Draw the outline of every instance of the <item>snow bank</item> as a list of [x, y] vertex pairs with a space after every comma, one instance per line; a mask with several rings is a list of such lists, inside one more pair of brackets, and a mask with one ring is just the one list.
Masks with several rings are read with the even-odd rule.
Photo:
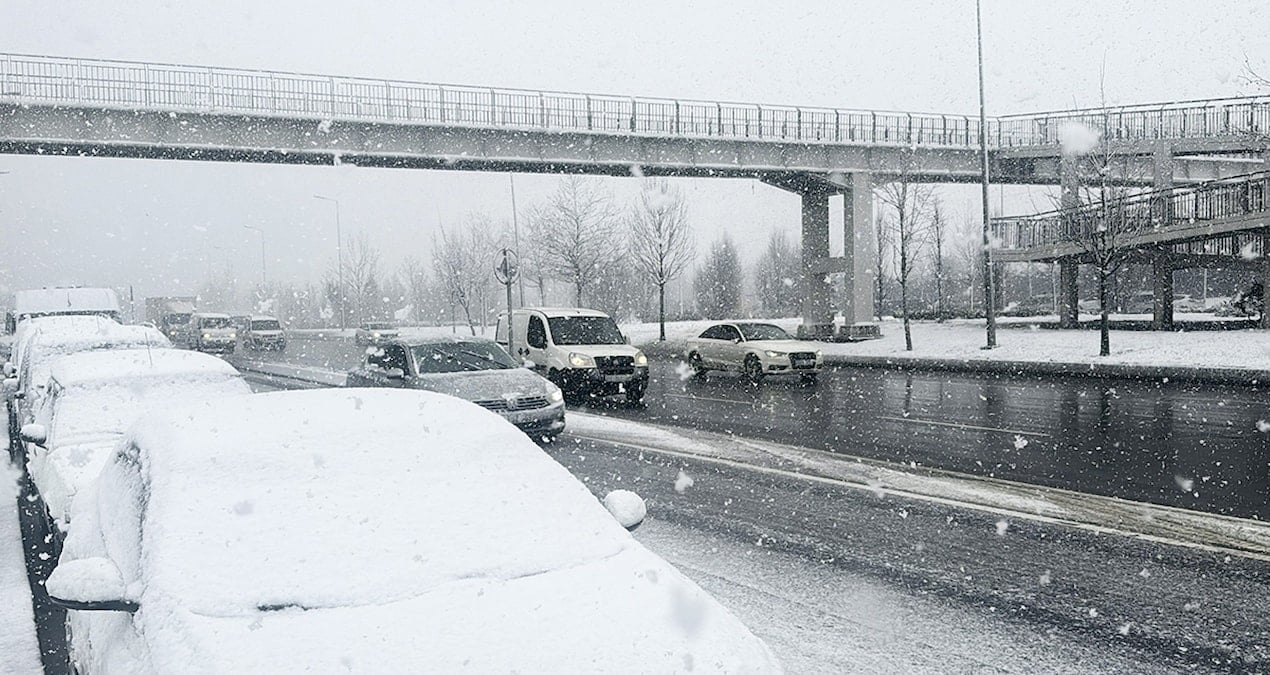
[[20, 472], [5, 459], [0, 461], [0, 673], [42, 673], [29, 584], [27, 578], [16, 502]]

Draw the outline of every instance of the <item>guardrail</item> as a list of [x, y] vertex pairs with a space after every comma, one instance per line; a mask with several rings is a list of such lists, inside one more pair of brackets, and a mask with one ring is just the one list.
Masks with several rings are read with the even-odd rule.
[[1008, 146], [1013, 139], [1026, 139], [1026, 145], [1051, 145], [1060, 143], [1069, 125], [1079, 125], [1105, 138], [1117, 141], [1262, 136], [1270, 135], [1270, 95], [1252, 97], [1199, 100], [1179, 102], [1009, 115], [996, 118], [1002, 140]]
[[1095, 233], [1104, 231], [1114, 246], [1117, 241], [1125, 242], [1136, 235], [1152, 232], [1165, 232], [1171, 227], [1235, 217], [1264, 211], [1268, 208], [1267, 193], [1270, 188], [1270, 172], [1258, 172], [1193, 186], [1145, 192], [1104, 203], [1095, 203], [1071, 209], [1060, 209], [1030, 216], [994, 218], [990, 224], [997, 249], [1018, 250], [1050, 246], [1079, 245]]
[[[286, 116], [318, 119], [569, 132], [586, 132], [809, 143], [978, 148], [981, 129], [976, 116], [770, 105], [522, 90], [241, 69], [1, 53], [0, 58], [0, 99], [156, 110]], [[1117, 140], [1227, 136], [1265, 134], [1270, 128], [1270, 96], [1014, 115], [987, 119], [987, 144], [995, 148], [1057, 145], [1066, 124], [1079, 123]]]

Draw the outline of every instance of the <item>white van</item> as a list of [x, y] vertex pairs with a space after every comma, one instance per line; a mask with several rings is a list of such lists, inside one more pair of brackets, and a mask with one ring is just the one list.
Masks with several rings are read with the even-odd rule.
[[512, 312], [510, 345], [506, 312], [500, 315], [496, 330], [496, 340], [519, 360], [532, 362], [536, 370], [558, 386], [568, 395], [608, 396], [623, 393], [629, 402], [642, 400], [649, 378], [647, 358], [641, 351], [629, 345], [612, 318], [600, 311], [578, 308], [523, 308]]

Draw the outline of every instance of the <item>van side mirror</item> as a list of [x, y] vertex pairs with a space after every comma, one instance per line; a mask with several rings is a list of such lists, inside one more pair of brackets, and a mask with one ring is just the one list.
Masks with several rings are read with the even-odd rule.
[[405, 379], [405, 373], [403, 369], [394, 367], [385, 369], [385, 374], [387, 378], [395, 380], [401, 380]]
[[6, 361], [3, 365], [3, 374], [5, 378], [13, 378], [16, 374], [16, 367], [11, 361]]
[[53, 603], [70, 609], [93, 611], [114, 611], [135, 612], [140, 606], [135, 599], [128, 597], [127, 589], [118, 566], [107, 557], [92, 557], [60, 562], [50, 575], [45, 584], [49, 596]]

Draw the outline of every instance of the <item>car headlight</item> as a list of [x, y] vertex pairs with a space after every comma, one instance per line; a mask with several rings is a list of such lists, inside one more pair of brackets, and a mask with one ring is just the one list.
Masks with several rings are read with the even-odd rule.
[[372, 338], [380, 338], [381, 334], [377, 332], [374, 332], [370, 334]]
[[576, 353], [569, 353], [569, 363], [574, 367], [580, 368], [593, 367], [595, 366], [595, 362], [592, 357], [584, 354]]
[[787, 354], [784, 352], [770, 350], [766, 350], [765, 353], [767, 357], [772, 358], [776, 358], [785, 357]]
[[229, 334], [229, 338], [234, 339], [236, 338], [236, 333], [232, 332]]
[[634, 359], [635, 366], [648, 366], [648, 361], [647, 356], [642, 352], [637, 352]]
[[558, 388], [554, 388], [548, 395], [549, 401], [553, 403], [559, 403], [563, 401], [563, 395], [562, 391]]
[[208, 333], [203, 333], [202, 336], [203, 339], [210, 339], [211, 335]]
[[823, 353], [822, 350], [815, 350], [815, 355], [817, 359], [821, 359], [823, 357]]

